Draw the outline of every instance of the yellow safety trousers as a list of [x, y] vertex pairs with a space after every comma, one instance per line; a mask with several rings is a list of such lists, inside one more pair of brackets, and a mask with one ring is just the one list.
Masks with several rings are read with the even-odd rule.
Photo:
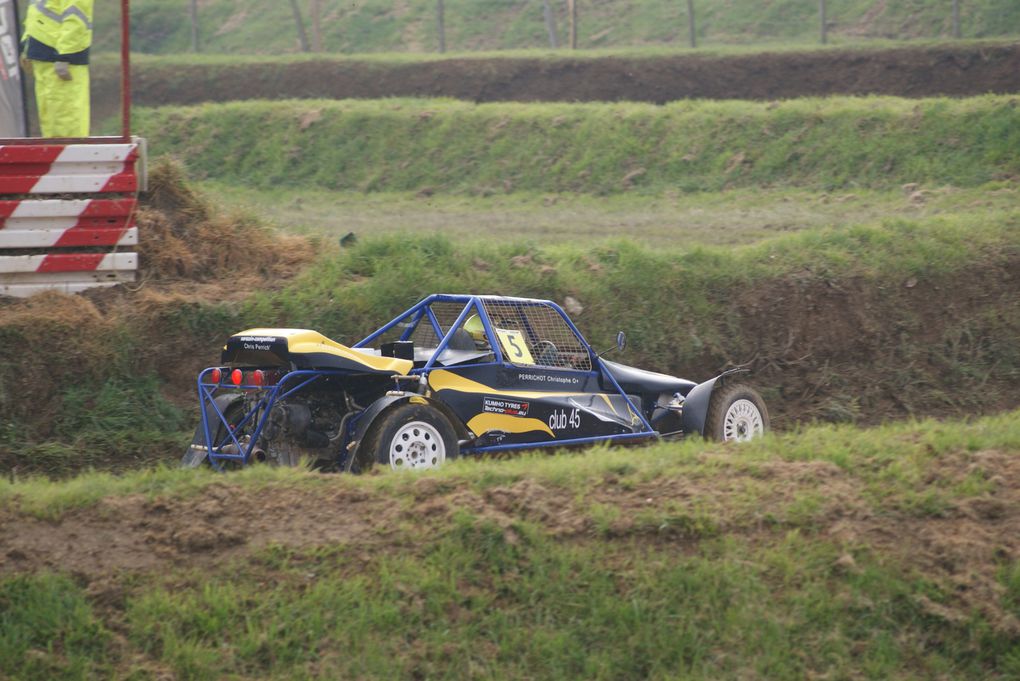
[[89, 67], [85, 65], [70, 65], [71, 80], [67, 81], [61, 80], [56, 73], [54, 63], [32, 60], [32, 67], [35, 83], [36, 100], [38, 107], [41, 132], [43, 137], [88, 137], [90, 130], [90, 88]]

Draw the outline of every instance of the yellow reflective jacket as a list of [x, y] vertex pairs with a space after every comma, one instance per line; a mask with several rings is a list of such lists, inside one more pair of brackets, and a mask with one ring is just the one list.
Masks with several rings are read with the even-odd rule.
[[[25, 17], [25, 28], [22, 40], [28, 42], [31, 47], [32, 39], [53, 50], [56, 57], [85, 54], [85, 63], [87, 63], [87, 50], [91, 47], [93, 30], [93, 0], [30, 0]], [[63, 61], [80, 62], [80, 60], [53, 58], [45, 61]]]

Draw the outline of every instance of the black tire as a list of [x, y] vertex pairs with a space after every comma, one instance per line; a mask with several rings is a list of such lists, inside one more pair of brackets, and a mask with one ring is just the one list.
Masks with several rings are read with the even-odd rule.
[[705, 438], [718, 441], [745, 441], [762, 435], [770, 430], [770, 420], [764, 401], [758, 393], [748, 385], [736, 383], [717, 388], [713, 391], [706, 419], [704, 433]]
[[358, 460], [363, 463], [372, 462], [396, 470], [416, 470], [440, 467], [446, 460], [459, 458], [459, 444], [453, 427], [446, 416], [432, 406], [406, 403], [398, 406], [381, 416], [378, 422], [374, 424], [363, 446], [359, 447]]

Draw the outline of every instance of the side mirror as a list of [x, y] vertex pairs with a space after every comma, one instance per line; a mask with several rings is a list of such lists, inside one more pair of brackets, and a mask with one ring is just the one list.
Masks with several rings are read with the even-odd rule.
[[621, 351], [626, 347], [626, 337], [624, 331], [619, 331], [617, 335], [616, 340], [615, 348], [611, 347], [606, 349], [601, 352], [597, 353], [597, 357], [601, 357], [609, 353], [614, 349]]

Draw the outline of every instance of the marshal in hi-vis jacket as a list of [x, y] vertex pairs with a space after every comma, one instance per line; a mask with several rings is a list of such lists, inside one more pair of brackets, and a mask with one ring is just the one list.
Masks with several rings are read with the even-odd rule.
[[92, 43], [93, 27], [93, 0], [30, 0], [25, 19], [25, 29], [22, 38], [25, 44], [25, 55], [30, 59], [49, 62], [61, 61], [77, 65], [89, 64], [89, 49]]

